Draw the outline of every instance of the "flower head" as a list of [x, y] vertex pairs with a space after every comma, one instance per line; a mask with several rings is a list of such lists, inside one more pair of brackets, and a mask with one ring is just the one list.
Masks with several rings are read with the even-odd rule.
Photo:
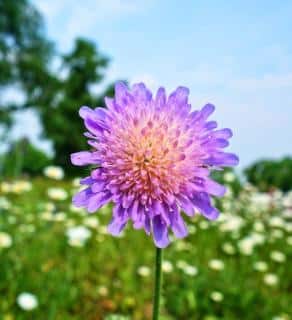
[[272, 251], [270, 255], [270, 258], [274, 261], [280, 263], [281, 263], [285, 262], [286, 258], [285, 254], [279, 251]]
[[53, 200], [59, 201], [66, 200], [68, 195], [66, 191], [64, 189], [60, 188], [56, 188], [54, 187], [47, 189], [48, 196]]
[[149, 267], [145, 266], [140, 266], [137, 271], [138, 274], [143, 277], [148, 277], [150, 275], [151, 271]]
[[224, 298], [224, 296], [221, 292], [217, 291], [213, 291], [210, 295], [210, 297], [213, 301], [217, 302], [221, 302]]
[[77, 226], [69, 228], [66, 233], [67, 237], [68, 237], [68, 241], [71, 246], [75, 246], [80, 247], [84, 246], [86, 242], [91, 236], [91, 231], [87, 228], [86, 227], [81, 225], [82, 226]]
[[17, 297], [17, 302], [20, 308], [26, 311], [29, 311], [35, 309], [38, 305], [38, 301], [36, 296], [30, 293], [24, 292]]
[[277, 275], [272, 273], [269, 273], [265, 275], [263, 279], [265, 284], [269, 286], [274, 286], [278, 284], [279, 280]]
[[61, 167], [53, 166], [49, 166], [44, 169], [44, 175], [48, 177], [49, 178], [57, 180], [62, 180], [64, 177], [64, 172], [62, 168]]
[[268, 269], [268, 264], [264, 261], [258, 261], [254, 263], [254, 269], [257, 271], [262, 272], [266, 272]]
[[217, 259], [214, 259], [210, 260], [208, 264], [210, 268], [216, 271], [220, 271], [224, 269], [224, 262], [221, 260]]
[[182, 269], [185, 274], [191, 276], [196, 276], [198, 273], [198, 269], [196, 267], [189, 265], [187, 265]]
[[0, 232], [0, 249], [3, 248], [7, 248], [11, 246], [13, 242], [12, 238], [8, 233], [4, 232]]
[[93, 151], [84, 151], [72, 154], [71, 159], [74, 165], [96, 165], [90, 176], [80, 181], [88, 187], [73, 198], [74, 205], [87, 208], [88, 212], [94, 212], [111, 200], [114, 204], [113, 217], [108, 229], [111, 234], [118, 235], [130, 219], [136, 229], [144, 228], [147, 234], [152, 233], [157, 247], [164, 247], [169, 244], [168, 229], [172, 230], [176, 237], [181, 238], [187, 236], [187, 228], [180, 214], [180, 209], [189, 216], [193, 216], [197, 210], [209, 219], [216, 219], [219, 213], [211, 202], [211, 196], [223, 196], [226, 189], [210, 178], [210, 170], [226, 166], [235, 166], [239, 160], [234, 154], [223, 152], [222, 149], [228, 146], [228, 139], [233, 135], [230, 129], [216, 129], [218, 123], [207, 120], [214, 110], [214, 105], [208, 104], [198, 111], [192, 111], [188, 99], [189, 89], [180, 86], [167, 97], [164, 88], [160, 88], [154, 98], [142, 82], [129, 89], [122, 83], [117, 83], [115, 89], [114, 99], [104, 98], [108, 109], [100, 108], [92, 109], [85, 107], [80, 108], [80, 115], [83, 119], [88, 132], [84, 133]]
[[164, 260], [162, 263], [162, 271], [166, 273], [171, 273], [173, 270], [173, 266], [171, 262], [167, 260]]

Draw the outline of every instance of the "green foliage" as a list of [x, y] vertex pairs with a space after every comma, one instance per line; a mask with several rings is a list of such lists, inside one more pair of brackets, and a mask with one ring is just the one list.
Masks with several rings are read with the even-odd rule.
[[252, 184], [256, 186], [262, 191], [268, 191], [275, 188], [285, 191], [291, 190], [292, 186], [292, 158], [288, 157], [278, 160], [262, 160], [255, 163], [244, 170], [245, 174], [248, 181]]
[[[45, 38], [43, 20], [38, 11], [32, 6], [28, 0], [0, 0], [0, 124], [11, 125], [11, 115], [14, 111], [28, 107], [30, 104], [30, 98], [34, 91], [38, 89], [41, 84], [45, 84], [47, 76], [47, 65], [52, 55], [53, 49], [52, 44]], [[16, 86], [25, 93], [28, 101], [6, 105], [1, 99], [2, 94], [8, 86]]]
[[8, 152], [1, 156], [2, 170], [1, 175], [8, 177], [17, 176], [21, 173], [33, 175], [38, 175], [47, 166], [51, 164], [51, 159], [42, 151], [38, 149], [34, 146], [26, 139], [22, 139], [22, 140], [15, 142], [10, 148]]

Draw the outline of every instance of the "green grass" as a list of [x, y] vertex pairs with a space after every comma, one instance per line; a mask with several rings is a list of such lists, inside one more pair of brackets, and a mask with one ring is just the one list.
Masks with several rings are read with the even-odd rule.
[[[99, 226], [95, 228], [88, 227], [91, 231], [91, 236], [84, 246], [76, 247], [69, 245], [66, 231], [69, 227], [86, 224], [87, 215], [70, 209], [70, 199], [74, 189], [71, 181], [56, 181], [40, 178], [32, 181], [32, 190], [18, 193], [1, 191], [2, 207], [0, 217], [0, 232], [6, 232], [13, 238], [13, 244], [9, 247], [0, 249], [0, 319], [8, 320], [45, 319], [51, 320], [84, 319], [117, 319], [108, 315], [119, 314], [132, 319], [150, 319], [151, 315], [155, 249], [151, 238], [140, 231], [133, 230], [129, 225], [121, 238], [114, 238], [103, 231], [110, 220], [111, 208], [107, 207], [95, 214], [99, 221]], [[251, 196], [256, 193], [244, 191], [238, 199], [227, 198], [218, 206], [226, 208], [235, 216], [241, 216], [244, 222], [239, 231], [222, 231], [222, 222], [204, 222], [205, 218], [198, 216], [193, 220], [187, 219], [193, 233], [184, 240], [177, 240], [164, 251], [164, 258], [172, 263], [173, 271], [164, 274], [163, 295], [163, 319], [220, 319], [233, 320], [270, 319], [282, 315], [282, 319], [288, 319], [292, 312], [292, 271], [289, 265], [292, 254], [292, 246], [286, 243], [292, 228], [285, 228], [286, 223], [292, 225], [288, 218], [282, 218], [284, 224], [281, 228], [269, 225], [273, 216], [282, 216], [283, 209], [280, 201], [277, 205], [264, 209], [260, 206], [256, 207]], [[252, 255], [245, 255], [238, 249], [238, 244], [242, 238], [254, 233], [254, 222], [261, 222], [265, 229], [260, 232], [264, 237], [263, 242], [255, 246]], [[17, 296], [24, 291], [34, 294], [38, 300], [38, 307], [31, 311], [23, 311], [17, 303]], [[279, 283], [274, 286], [268, 286], [263, 280], [265, 273], [253, 270], [255, 261], [265, 261], [268, 265], [267, 272], [278, 275]], [[68, 191], [68, 199], [63, 201], [52, 201], [46, 193], [49, 187], [61, 187]], [[198, 274], [194, 276], [189, 275], [175, 265], [180, 259], [198, 269]], [[63, 211], [66, 215], [62, 221], [48, 221], [49, 212], [46, 207], [48, 203], [54, 203], [52, 214]], [[224, 263], [224, 269], [220, 271], [211, 270], [208, 264], [211, 259], [221, 259]], [[272, 261], [269, 254], [276, 250], [285, 254], [287, 260], [282, 263]], [[224, 242], [230, 242], [236, 249], [234, 255], [228, 255], [221, 249]], [[142, 277], [136, 272], [140, 266], [148, 266], [151, 270], [150, 276]], [[220, 291], [224, 297], [221, 302], [214, 302], [209, 295], [214, 291]], [[10, 207], [3, 204], [6, 200], [10, 203]]]

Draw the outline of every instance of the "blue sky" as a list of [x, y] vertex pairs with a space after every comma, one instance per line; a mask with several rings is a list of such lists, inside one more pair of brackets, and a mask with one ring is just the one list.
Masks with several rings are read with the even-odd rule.
[[[278, 157], [291, 154], [292, 131], [291, 127], [292, 117], [292, 0], [274, 1], [203, 1], [187, 0], [183, 1], [165, 0], [85, 0], [81, 1], [59, 0], [33, 0], [45, 17], [48, 35], [57, 42], [59, 51], [70, 50], [74, 38], [81, 35], [96, 41], [101, 51], [109, 55], [112, 59], [106, 80], [127, 79], [133, 82], [143, 80], [153, 89], [161, 85], [165, 86], [169, 91], [180, 85], [188, 86], [191, 90], [191, 101], [194, 109], [200, 107], [207, 102], [211, 102], [218, 107], [214, 116], [221, 125], [233, 128], [234, 136], [231, 149], [240, 155], [242, 167], [262, 157]], [[35, 137], [39, 129], [37, 123], [30, 114], [25, 117], [32, 123], [31, 136]], [[16, 131], [22, 132], [21, 124]]]

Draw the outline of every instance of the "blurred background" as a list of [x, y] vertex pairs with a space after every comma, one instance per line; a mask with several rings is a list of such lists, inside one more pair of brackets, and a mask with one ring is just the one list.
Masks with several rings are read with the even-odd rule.
[[240, 156], [240, 168], [215, 173], [216, 179], [228, 185], [227, 197], [216, 202], [222, 213], [218, 221], [210, 223], [201, 217], [188, 221], [190, 236], [185, 240], [176, 241], [165, 251], [164, 272], [163, 319], [201, 319], [206, 320], [227, 319], [288, 320], [292, 314], [292, 274], [291, 267], [292, 245], [292, 132], [291, 128], [292, 112], [292, 1], [224, 1], [106, 0], [84, 0], [80, 2], [65, 0], [0, 0], [0, 297], [0, 319], [97, 319], [115, 320], [136, 319], [150, 319], [152, 294], [154, 253], [152, 241], [142, 233], [127, 229], [119, 240], [107, 235], [106, 226], [110, 219], [111, 207], [106, 207], [90, 217], [82, 210], [71, 207], [71, 196], [79, 189], [78, 177], [85, 176], [87, 170], [70, 166], [69, 153], [87, 149], [86, 141], [82, 135], [84, 128], [78, 113], [79, 106], [104, 106], [103, 96], [113, 96], [113, 83], [120, 79], [130, 84], [143, 81], [153, 90], [163, 85], [169, 92], [181, 84], [190, 88], [192, 108], [197, 110], [209, 101], [217, 106], [215, 116], [221, 127], [233, 128], [232, 151]]

